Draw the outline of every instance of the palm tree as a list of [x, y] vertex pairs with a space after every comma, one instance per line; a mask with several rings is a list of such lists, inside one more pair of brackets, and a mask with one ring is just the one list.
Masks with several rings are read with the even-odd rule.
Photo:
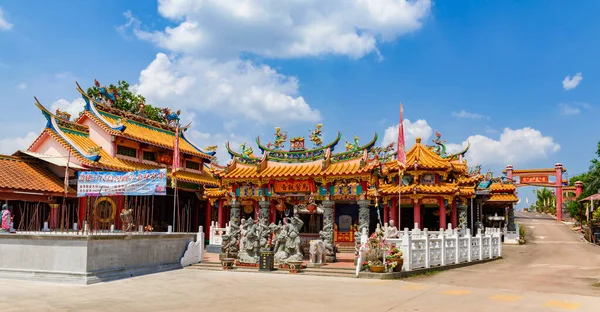
[[541, 212], [546, 212], [551, 213], [555, 212], [555, 196], [551, 190], [545, 187], [540, 190], [538, 189], [534, 190], [534, 194], [536, 195], [536, 201], [535, 203], [536, 211]]

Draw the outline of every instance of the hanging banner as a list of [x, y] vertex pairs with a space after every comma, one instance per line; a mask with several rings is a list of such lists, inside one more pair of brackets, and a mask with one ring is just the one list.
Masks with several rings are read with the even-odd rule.
[[110, 172], [102, 171], [78, 172], [77, 197], [92, 196], [112, 196], [125, 195], [129, 196], [144, 195], [166, 195], [166, 188], [167, 176], [166, 169], [158, 169], [154, 170], [147, 170], [127, 172]]

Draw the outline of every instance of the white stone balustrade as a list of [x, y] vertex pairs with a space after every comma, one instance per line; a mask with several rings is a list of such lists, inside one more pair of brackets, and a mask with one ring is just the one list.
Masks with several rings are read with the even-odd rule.
[[[417, 223], [413, 231], [405, 228], [398, 238], [386, 239], [386, 243], [394, 245], [402, 250], [404, 261], [402, 271], [409, 271], [417, 269], [429, 268], [483, 260], [501, 257], [502, 253], [502, 232], [498, 229], [493, 228], [485, 230], [483, 234], [480, 228], [475, 236], [472, 237], [468, 228], [465, 235], [459, 235], [458, 229], [452, 229], [450, 223], [447, 229], [440, 229], [440, 231], [428, 231], [428, 229], [420, 230]], [[359, 256], [362, 261], [364, 257], [361, 251]], [[357, 273], [362, 262], [358, 262]]]
[[220, 246], [222, 243], [222, 235], [229, 233], [229, 224], [228, 222], [224, 228], [222, 228], [218, 227], [218, 223], [214, 221], [212, 221], [210, 226], [209, 243], [211, 245], [216, 245]]

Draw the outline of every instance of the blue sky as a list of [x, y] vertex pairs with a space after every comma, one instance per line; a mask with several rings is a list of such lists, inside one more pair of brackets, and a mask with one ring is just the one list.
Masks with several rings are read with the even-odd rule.
[[[597, 34], [600, 22], [594, 14], [600, 7], [598, 1], [487, 1], [377, 1], [389, 7], [362, 7], [349, 1], [280, 2], [276, 1], [204, 1], [202, 6], [171, 1], [39, 1], [33, 10], [30, 2], [10, 0], [0, 2], [0, 103], [5, 113], [0, 115], [0, 153], [26, 148], [45, 123], [33, 104], [34, 95], [47, 106], [77, 110], [79, 103], [74, 81], [87, 88], [95, 79], [107, 84], [124, 78], [155, 105], [183, 109], [184, 118], [195, 122], [191, 135], [199, 146], [221, 145], [229, 139], [235, 145], [251, 141], [259, 134], [264, 142], [272, 138], [273, 126], [281, 126], [292, 135], [304, 136], [318, 121], [324, 124], [325, 139], [331, 139], [339, 129], [349, 141], [354, 134], [367, 142], [376, 131], [382, 139], [393, 140], [399, 102], [403, 102], [409, 141], [417, 134], [429, 138], [438, 129], [453, 150], [468, 139], [473, 146], [467, 158], [497, 173], [509, 162], [519, 169], [549, 167], [561, 161], [572, 175], [586, 170], [595, 151], [599, 130], [596, 124], [599, 72], [600, 38]], [[532, 198], [528, 189], [519, 192]]]

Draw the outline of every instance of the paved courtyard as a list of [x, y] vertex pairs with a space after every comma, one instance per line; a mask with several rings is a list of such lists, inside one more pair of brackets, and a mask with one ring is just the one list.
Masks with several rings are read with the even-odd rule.
[[531, 237], [528, 246], [507, 246], [504, 259], [497, 261], [402, 281], [387, 281], [309, 276], [190, 270], [179, 270], [89, 286], [60, 285], [19, 281], [0, 281], [3, 297], [0, 306], [1, 311], [266, 311], [523, 311], [597, 311], [600, 304], [600, 289], [591, 285], [600, 279], [600, 249], [581, 241], [564, 226], [541, 216], [525, 214], [519, 218]]

